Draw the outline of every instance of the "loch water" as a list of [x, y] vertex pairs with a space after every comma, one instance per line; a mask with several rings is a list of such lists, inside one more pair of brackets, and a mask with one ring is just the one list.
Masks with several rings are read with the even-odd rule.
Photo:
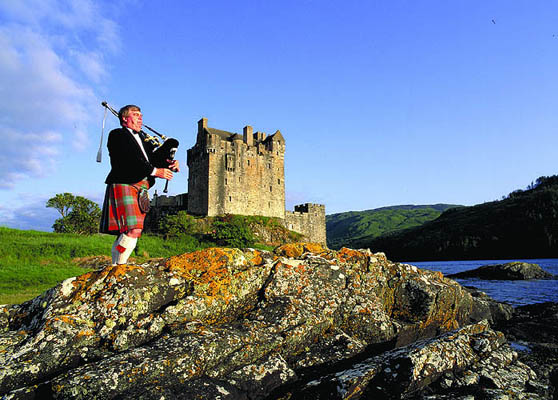
[[469, 270], [475, 269], [481, 266], [493, 264], [501, 264], [514, 261], [521, 261], [538, 264], [544, 270], [556, 276], [556, 279], [544, 280], [524, 280], [520, 281], [498, 280], [484, 280], [476, 278], [460, 279], [454, 279], [463, 286], [474, 286], [496, 300], [508, 303], [514, 306], [546, 302], [558, 302], [558, 259], [514, 259], [512, 260], [478, 260], [456, 261], [432, 261], [416, 262], [410, 261], [404, 263], [413, 265], [419, 268], [435, 271], [439, 271], [446, 275], [452, 274]]

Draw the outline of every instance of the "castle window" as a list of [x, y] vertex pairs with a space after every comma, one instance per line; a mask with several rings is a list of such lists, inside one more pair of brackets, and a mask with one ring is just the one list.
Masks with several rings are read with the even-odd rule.
[[268, 163], [268, 169], [271, 169], [271, 163]]
[[225, 185], [229, 184], [228, 183], [227, 178], [225, 178]]
[[229, 201], [231, 202], [232, 201], [232, 197], [230, 195], [229, 197]]
[[234, 171], [236, 162], [235, 157], [233, 154], [226, 154], [225, 161], [225, 166], [228, 171]]
[[241, 182], [241, 177], [239, 175], [239, 182]]
[[250, 161], [249, 158], [247, 161], [247, 165], [250, 166]]
[[272, 192], [272, 186], [268, 187], [270, 188], [270, 192]]
[[278, 181], [278, 184], [282, 184], [281, 183], [280, 179], [276, 180]]
[[271, 204], [272, 203], [268, 202], [268, 208], [271, 208]]

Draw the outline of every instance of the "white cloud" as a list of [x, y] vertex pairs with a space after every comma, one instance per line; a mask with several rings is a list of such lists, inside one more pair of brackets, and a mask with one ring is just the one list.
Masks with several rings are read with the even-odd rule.
[[81, 69], [93, 82], [97, 83], [101, 81], [106, 75], [106, 71], [104, 67], [103, 60], [103, 56], [101, 52], [91, 51], [93, 52], [82, 53], [76, 52], [74, 55]]
[[0, 226], [6, 226], [17, 229], [29, 230], [52, 231], [52, 226], [55, 220], [60, 217], [57, 211], [50, 208], [46, 208], [46, 198], [29, 200], [21, 197], [17, 207], [7, 207], [0, 205]]
[[55, 132], [46, 131], [42, 132], [16, 131], [4, 125], [0, 124], [0, 134], [2, 138], [2, 148], [0, 152], [0, 169], [6, 172], [6, 179], [0, 180], [0, 188], [9, 189], [13, 187], [16, 181], [26, 176], [42, 177], [53, 171], [57, 161], [57, 157], [60, 152], [59, 145], [62, 140], [62, 136]]
[[19, 0], [0, 3], [0, 13], [7, 22], [0, 27], [0, 137], [5, 143], [0, 148], [0, 167], [4, 174], [0, 189], [11, 189], [17, 181], [29, 177], [45, 176], [55, 171], [58, 158], [66, 152], [82, 151], [90, 145], [88, 126], [98, 110], [98, 101], [95, 95], [94, 86], [107, 76], [104, 53], [113, 53], [119, 50], [118, 27], [113, 21], [103, 16], [98, 2], [90, 0]]

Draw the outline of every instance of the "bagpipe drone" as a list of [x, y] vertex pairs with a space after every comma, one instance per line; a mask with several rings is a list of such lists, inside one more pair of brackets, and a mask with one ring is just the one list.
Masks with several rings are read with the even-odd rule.
[[[142, 130], [138, 131], [145, 142], [150, 142], [155, 148], [152, 159], [153, 161], [153, 165], [157, 168], [169, 168], [169, 160], [173, 161], [179, 144], [178, 140], [173, 138], [169, 138], [143, 123], [143, 127], [144, 127], [161, 138], [163, 143], [156, 137], [148, 134]], [[102, 126], [101, 141], [96, 160], [97, 162], [101, 162], [102, 158], [102, 149], [104, 130], [107, 111], [109, 111], [118, 118], [119, 117], [118, 112], [114, 109], [104, 100], [101, 104], [105, 109], [105, 114], [103, 120]], [[169, 181], [167, 179], [163, 192], [168, 193], [168, 185]]]

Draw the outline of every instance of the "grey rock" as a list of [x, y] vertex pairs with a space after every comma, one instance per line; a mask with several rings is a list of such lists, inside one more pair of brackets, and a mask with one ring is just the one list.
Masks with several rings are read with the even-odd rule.
[[485, 265], [475, 269], [454, 274], [448, 275], [449, 278], [478, 278], [488, 280], [519, 280], [542, 279], [553, 279], [553, 275], [545, 271], [537, 264], [516, 261], [508, 263], [502, 264]]
[[493, 310], [454, 281], [438, 273], [388, 261], [384, 254], [346, 249], [332, 251], [315, 244], [296, 243], [279, 247], [273, 253], [247, 249], [209, 249], [137, 266], [108, 267], [65, 281], [31, 301], [20, 305], [0, 307], [0, 317], [5, 323], [0, 339], [0, 394], [8, 398], [100, 399], [119, 398], [233, 399], [318, 398], [341, 399], [376, 393], [395, 398], [449, 393], [456, 388], [489, 382], [494, 391], [516, 378], [518, 393], [527, 393], [535, 386], [532, 375], [513, 355], [502, 334], [492, 330], [488, 322], [502, 319], [491, 314]]

